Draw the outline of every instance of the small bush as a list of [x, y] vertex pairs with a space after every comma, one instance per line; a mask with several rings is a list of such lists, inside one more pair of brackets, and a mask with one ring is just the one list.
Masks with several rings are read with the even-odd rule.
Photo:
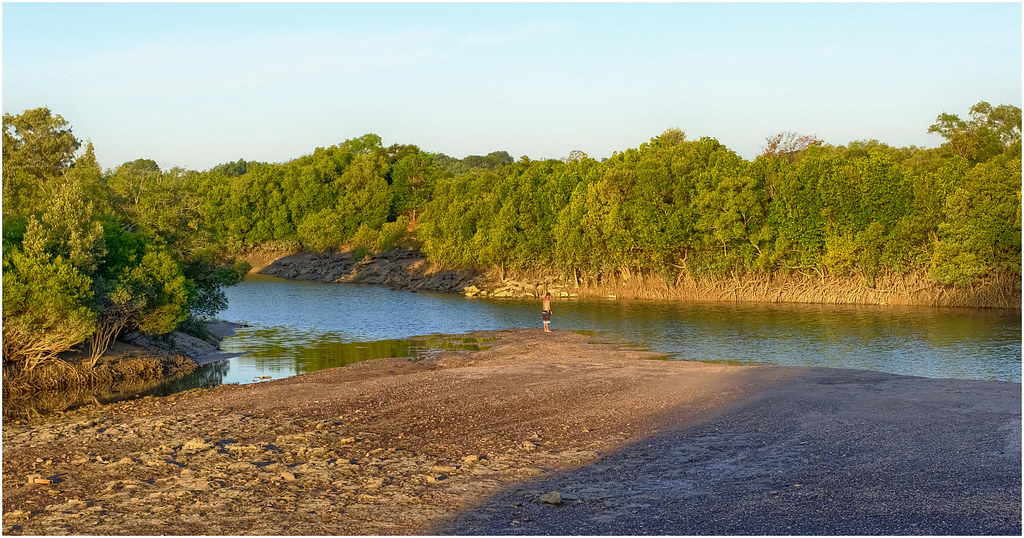
[[378, 251], [385, 251], [393, 248], [406, 238], [409, 221], [409, 216], [402, 215], [394, 222], [383, 224], [377, 238], [376, 247]]
[[370, 255], [370, 251], [369, 247], [363, 246], [358, 246], [352, 250], [352, 257], [354, 261], [358, 262], [366, 258]]

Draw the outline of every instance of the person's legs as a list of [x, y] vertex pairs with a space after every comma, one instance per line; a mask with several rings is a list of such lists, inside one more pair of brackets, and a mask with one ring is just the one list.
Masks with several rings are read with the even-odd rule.
[[545, 332], [551, 332], [549, 328], [549, 321], [545, 320], [543, 323]]

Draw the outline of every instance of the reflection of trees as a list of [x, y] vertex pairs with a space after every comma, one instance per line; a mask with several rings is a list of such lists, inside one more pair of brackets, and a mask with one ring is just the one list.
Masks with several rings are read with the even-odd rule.
[[216, 362], [201, 366], [192, 373], [186, 376], [173, 380], [167, 382], [152, 390], [149, 394], [154, 395], [163, 396], [187, 390], [198, 388], [208, 388], [220, 385], [230, 368], [230, 361], [226, 360]]
[[238, 360], [243, 360], [266, 372], [294, 371], [295, 374], [306, 373], [328, 368], [348, 365], [377, 358], [414, 356], [415, 342], [404, 340], [385, 340], [369, 342], [346, 342], [337, 340], [337, 335], [325, 334], [300, 342], [278, 342], [268, 341]]
[[199, 367], [192, 373], [182, 377], [149, 386], [139, 383], [122, 384], [113, 390], [99, 392], [87, 389], [81, 390], [46, 391], [35, 392], [23, 398], [5, 398], [3, 404], [3, 421], [21, 420], [34, 421], [52, 413], [66, 411], [87, 405], [104, 404], [145, 396], [163, 396], [195, 388], [205, 388], [220, 385], [230, 366], [230, 362], [225, 360]]
[[800, 366], [818, 366], [864, 369], [910, 375], [1019, 381], [1020, 356], [1020, 311], [988, 309], [957, 309], [910, 306], [765, 304], [673, 303], [576, 301], [561, 307], [563, 327], [584, 327], [608, 332], [613, 338], [631, 340], [686, 360], [743, 361]]
[[431, 356], [442, 350], [477, 350], [480, 339], [442, 336], [355, 342], [340, 333], [317, 333], [303, 332], [274, 327], [239, 332], [232, 337], [231, 351], [245, 354], [235, 360], [241, 365], [250, 366], [263, 373], [272, 375], [276, 378], [311, 372], [323, 369], [349, 365], [368, 360], [393, 357], [410, 358], [416, 360]]
[[3, 422], [8, 423], [20, 420], [32, 422], [52, 413], [64, 411], [98, 402], [95, 394], [88, 391], [40, 391], [25, 397], [5, 397], [3, 404]]

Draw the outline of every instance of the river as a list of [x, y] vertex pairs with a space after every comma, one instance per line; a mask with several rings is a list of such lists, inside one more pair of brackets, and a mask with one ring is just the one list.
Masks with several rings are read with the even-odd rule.
[[[916, 307], [730, 303], [673, 303], [606, 299], [554, 301], [553, 330], [591, 331], [666, 354], [669, 358], [742, 364], [764, 364], [850, 368], [938, 378], [1021, 381], [1021, 311]], [[538, 301], [467, 298], [458, 295], [392, 290], [385, 287], [293, 281], [253, 274], [246, 281], [226, 290], [230, 306], [217, 317], [246, 325], [222, 343], [224, 352], [245, 354], [200, 371], [186, 384], [251, 383], [384, 356], [424, 356], [446, 346], [472, 348], [487, 344], [466, 339], [443, 343], [404, 340], [414, 336], [436, 334], [462, 334], [473, 331], [541, 327]]]

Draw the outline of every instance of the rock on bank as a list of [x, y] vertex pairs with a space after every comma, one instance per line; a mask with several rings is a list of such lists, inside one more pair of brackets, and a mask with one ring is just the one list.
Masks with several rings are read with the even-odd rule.
[[327, 253], [296, 253], [277, 258], [259, 271], [260, 273], [294, 280], [347, 283], [377, 284], [401, 289], [424, 290], [452, 293], [458, 293], [480, 276], [475, 271], [463, 269], [459, 270], [448, 270], [439, 268], [429, 262], [423, 254], [417, 251], [401, 250], [392, 250], [358, 260], [353, 257], [351, 252]]
[[515, 298], [540, 297], [547, 291], [560, 298], [578, 297], [578, 290], [561, 279], [551, 275], [523, 280], [505, 279], [496, 276], [494, 272], [482, 273], [472, 269], [445, 269], [429, 261], [421, 252], [413, 250], [390, 250], [357, 261], [350, 252], [324, 253], [294, 253], [277, 256], [263, 252], [249, 256], [254, 272], [282, 278], [333, 283], [354, 283], [383, 285], [398, 289], [431, 291], [463, 294], [473, 297]]

